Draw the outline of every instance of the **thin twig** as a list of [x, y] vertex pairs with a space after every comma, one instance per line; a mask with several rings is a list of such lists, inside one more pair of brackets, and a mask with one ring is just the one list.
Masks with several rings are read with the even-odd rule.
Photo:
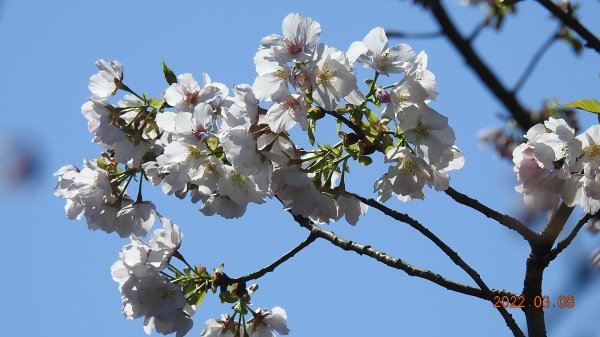
[[[428, 229], [416, 220], [406, 214], [395, 211], [371, 198], [365, 198], [359, 195], [353, 193], [347, 192], [347, 194], [351, 195], [365, 204], [375, 208], [382, 212], [386, 215], [396, 220], [407, 224], [418, 231], [430, 240], [446, 254], [453, 262], [467, 273], [484, 292], [489, 294], [493, 299], [493, 293], [483, 280], [479, 274], [469, 265], [453, 250], [444, 242], [440, 239]], [[512, 317], [503, 306], [499, 306], [498, 310], [505, 320], [506, 323], [516, 336], [524, 336], [522, 332]]]
[[468, 40], [464, 38], [447, 14], [440, 0], [431, 0], [428, 7], [431, 11], [444, 33], [463, 57], [469, 66], [473, 69], [480, 79], [488, 88], [501, 102], [511, 114], [515, 120], [523, 130], [527, 130], [534, 125], [531, 115], [521, 104], [513, 93], [506, 88], [492, 71], [483, 61], [475, 51]]
[[489, 289], [483, 281], [478, 273], [471, 267], [452, 249], [428, 229], [419, 222], [406, 214], [395, 211], [371, 198], [366, 198], [351, 192], [345, 192], [348, 194], [359, 200], [363, 203], [377, 209], [386, 215], [396, 220], [407, 224], [418, 231], [430, 240], [446, 254], [453, 262], [467, 273], [476, 283], [484, 291]]
[[537, 234], [531, 230], [520, 221], [510, 216], [501, 213], [483, 204], [477, 200], [470, 197], [457, 191], [451, 187], [450, 187], [444, 192], [457, 202], [473, 209], [479, 212], [487, 217], [495, 220], [506, 227], [517, 232], [526, 240], [531, 244], [533, 242], [537, 239]]
[[539, 48], [531, 59], [523, 73], [511, 91], [514, 93], [518, 92], [525, 83], [529, 78], [535, 68], [546, 52], [557, 39], [557, 34], [555, 33], [548, 38]]
[[273, 272], [277, 267], [291, 258], [299, 252], [308, 246], [318, 238], [311, 232], [309, 236], [297, 246], [288, 252], [283, 255], [278, 259], [272, 263], [265, 267], [261, 269], [244, 276], [235, 279], [231, 279], [231, 283], [245, 282], [257, 279], [261, 277], [270, 272]]
[[431, 32], [405, 32], [390, 30], [385, 30], [388, 38], [393, 38], [416, 39], [422, 39], [435, 38], [443, 36], [443, 34], [441, 31]]
[[335, 111], [325, 111], [325, 113], [337, 119], [344, 124], [354, 131], [356, 134], [362, 138], [364, 138], [365, 135], [363, 131], [360, 127], [353, 123], [348, 119], [346, 118], [341, 114]]
[[417, 268], [398, 258], [390, 256], [385, 253], [375, 249], [368, 245], [363, 245], [356, 242], [343, 239], [334, 233], [323, 229], [313, 223], [308, 219], [301, 216], [292, 214], [296, 222], [301, 226], [309, 230], [319, 238], [323, 239], [340, 248], [347, 251], [352, 251], [360, 255], [366, 255], [390, 267], [403, 271], [409, 275], [425, 279], [437, 284], [449, 290], [476, 297], [489, 301], [493, 299], [493, 296], [517, 296], [505, 290], [492, 290], [492, 295], [478, 288], [463, 284], [447, 279], [440, 275], [429, 270]]
[[577, 224], [570, 233], [569, 235], [559, 242], [555, 248], [551, 250], [548, 256], [548, 261], [552, 261], [565, 249], [569, 246], [583, 226], [592, 218], [596, 215], [586, 214]]
[[600, 54], [600, 40], [592, 33], [585, 27], [575, 18], [564, 11], [553, 2], [550, 0], [536, 0], [549, 11], [565, 25], [573, 30], [582, 38], [586, 41], [586, 46], [595, 50]]
[[487, 18], [484, 20], [480, 21], [470, 34], [468, 35], [467, 40], [467, 41], [471, 43], [472, 42], [476, 39], [483, 29], [484, 28], [488, 25], [488, 20]]

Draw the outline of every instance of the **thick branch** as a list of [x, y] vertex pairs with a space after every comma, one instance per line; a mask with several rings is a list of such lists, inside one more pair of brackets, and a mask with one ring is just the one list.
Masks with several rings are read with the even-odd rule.
[[527, 130], [534, 125], [532, 118], [528, 111], [523, 107], [512, 92], [505, 88], [498, 78], [482, 60], [472, 47], [469, 41], [463, 37], [447, 14], [440, 0], [433, 0], [428, 2], [431, 11], [444, 33], [464, 58], [467, 63], [475, 72], [483, 83], [488, 87], [507, 109], [523, 130]]
[[548, 256], [549, 262], [555, 259], [562, 251], [568, 247], [581, 229], [594, 215], [590, 214], [586, 214], [576, 225], [567, 237], [565, 238], [557, 244], [556, 248], [552, 249]]
[[575, 31], [582, 38], [586, 41], [586, 46], [591, 48], [595, 50], [600, 54], [600, 40], [592, 33], [585, 27], [575, 18], [564, 11], [553, 2], [550, 0], [536, 0], [549, 11], [565, 25]]
[[487, 217], [495, 220], [506, 227], [517, 232], [530, 243], [537, 239], [536, 233], [531, 230], [518, 220], [514, 218], [494, 210], [474, 199], [455, 190], [451, 186], [444, 192], [457, 202], [473, 209], [479, 212]]
[[[370, 206], [377, 209], [386, 215], [396, 220], [407, 224], [418, 231], [430, 240], [446, 254], [453, 262], [467, 273], [483, 291], [493, 298], [492, 292], [477, 272], [470, 266], [453, 250], [444, 242], [440, 239], [428, 229], [416, 220], [406, 214], [393, 210], [371, 198], [365, 198], [359, 195], [353, 193], [347, 192], [350, 195]], [[522, 332], [512, 317], [505, 308], [501, 307], [498, 310], [515, 336], [524, 336]]]
[[546, 337], [545, 320], [543, 307], [535, 306], [535, 297], [542, 298], [542, 294], [543, 274], [550, 261], [549, 257], [553, 245], [573, 210], [573, 207], [569, 207], [563, 203], [555, 212], [545, 228], [536, 240], [531, 243], [531, 252], [526, 264], [526, 272], [522, 294], [525, 299], [525, 307], [523, 308], [526, 318], [528, 330], [529, 337]]
[[545, 253], [549, 253], [556, 240], [560, 233], [563, 229], [565, 224], [572, 212], [574, 208], [566, 205], [563, 202], [556, 211], [545, 228], [539, 236], [537, 246]]
[[269, 265], [261, 269], [244, 276], [235, 279], [231, 279], [231, 283], [247, 282], [248, 281], [257, 279], [261, 277], [270, 272], [273, 272], [277, 267], [285, 262], [291, 258], [296, 254], [308, 246], [318, 238], [311, 232], [309, 236], [297, 246], [291, 250]]

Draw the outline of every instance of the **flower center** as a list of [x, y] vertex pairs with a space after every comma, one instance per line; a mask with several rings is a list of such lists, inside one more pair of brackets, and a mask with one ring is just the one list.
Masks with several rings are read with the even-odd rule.
[[206, 163], [208, 164], [203, 165], [204, 172], [210, 175], [214, 175], [217, 173], [217, 169], [215, 164], [211, 163]]
[[286, 101], [283, 103], [283, 107], [287, 110], [295, 110], [298, 108], [299, 104], [297, 100], [293, 99]]
[[281, 68], [275, 72], [275, 76], [283, 80], [287, 80], [289, 77], [289, 73], [285, 69]]
[[591, 161], [595, 159], [600, 153], [600, 145], [596, 144], [590, 144], [583, 149], [583, 150], [584, 155], [585, 153], [586, 161]]
[[163, 286], [158, 290], [161, 299], [171, 298], [175, 297], [175, 293], [174, 291], [167, 288], [168, 287]]
[[190, 146], [189, 148], [188, 146], [188, 154], [187, 159], [189, 160], [198, 159], [202, 157], [203, 156], [201, 151], [198, 147], [194, 146]]
[[306, 74], [301, 72], [297, 75], [296, 76], [296, 81], [298, 85], [302, 88], [307, 86], [310, 82], [309, 76]]
[[296, 41], [295, 41], [291, 39], [285, 39], [285, 42], [286, 46], [290, 53], [294, 55], [298, 54], [298, 53], [302, 52], [304, 43], [304, 38], [300, 36], [299, 36]]
[[326, 66], [324, 66], [317, 74], [317, 82], [320, 84], [328, 84], [332, 81], [331, 80], [335, 74], [335, 71]]
[[231, 176], [232, 181], [240, 185], [242, 185], [245, 183], [246, 179], [246, 177], [236, 172], [233, 172]]
[[193, 136], [198, 140], [201, 140], [205, 134], [207, 130], [205, 129], [203, 125], [197, 125], [192, 131]]
[[189, 92], [185, 94], [185, 102], [189, 103], [190, 104], [195, 105], [198, 97], [199, 95], [199, 91], [192, 91], [194, 92]]
[[402, 173], [406, 175], [414, 175], [418, 169], [418, 166], [414, 159], [413, 159], [408, 155], [407, 155], [403, 157], [402, 158], [400, 162], [400, 167], [399, 167]]

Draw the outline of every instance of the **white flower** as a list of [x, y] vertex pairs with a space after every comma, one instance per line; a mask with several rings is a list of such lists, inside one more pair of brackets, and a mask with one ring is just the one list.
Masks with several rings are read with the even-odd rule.
[[461, 169], [464, 165], [465, 161], [463, 153], [455, 146], [446, 149], [442, 157], [441, 161], [431, 166], [433, 173], [433, 183], [427, 183], [438, 191], [444, 191], [448, 189], [450, 177], [449, 176], [448, 171]]
[[270, 310], [258, 309], [251, 320], [249, 320], [247, 328], [249, 331], [251, 337], [270, 337], [275, 335], [273, 331], [277, 331], [281, 335], [288, 335], [290, 331], [287, 326], [287, 315], [284, 309], [276, 307]]
[[[412, 195], [416, 192], [421, 192], [425, 184], [433, 182], [433, 173], [430, 166], [422, 159], [414, 155], [407, 148], [396, 148], [386, 154], [386, 159], [397, 164], [388, 168], [388, 172], [379, 179], [384, 180], [388, 179], [391, 191], [395, 194], [401, 196], [408, 196]], [[383, 183], [377, 181], [376, 186]]]
[[279, 99], [288, 93], [288, 85], [291, 75], [291, 69], [286, 65], [271, 57], [271, 50], [267, 49], [263, 49], [258, 51], [254, 58], [256, 69], [258, 75], [253, 84], [252, 89], [257, 99], [269, 101]]
[[121, 82], [123, 78], [123, 65], [118, 61], [110, 61], [103, 59], [96, 61], [96, 66], [100, 71], [89, 78], [89, 89], [92, 93], [92, 99], [97, 101], [99, 100], [103, 100], [115, 94], [118, 88], [117, 84]]
[[326, 110], [332, 111], [336, 109], [339, 103], [340, 98], [348, 96], [357, 87], [355, 75], [347, 68], [348, 61], [344, 54], [333, 48], [328, 47], [321, 43], [317, 48], [315, 58], [315, 62], [311, 67], [311, 79], [313, 91], [312, 95], [316, 103]]
[[268, 125], [273, 132], [277, 133], [290, 130], [297, 122], [299, 122], [303, 130], [306, 130], [308, 124], [307, 119], [307, 111], [303, 96], [294, 94], [295, 95], [287, 94], [280, 99], [268, 109], [267, 113], [259, 118], [260, 122]]
[[262, 165], [262, 158], [257, 149], [256, 140], [248, 125], [243, 125], [228, 129], [222, 129], [218, 135], [225, 152], [225, 155], [235, 170], [249, 174], [253, 174], [257, 172]]
[[183, 236], [179, 227], [168, 219], [161, 216], [160, 219], [163, 225], [163, 228], [158, 229], [153, 232], [149, 245], [151, 250], [148, 255], [148, 262], [155, 270], [159, 271], [164, 269], [175, 252], [180, 247]]
[[192, 112], [197, 104], [202, 102], [207, 103], [218, 99], [224, 96], [221, 85], [209, 84], [205, 83], [205, 87], [202, 89], [190, 73], [185, 73], [177, 76], [178, 82], [173, 84], [164, 92], [164, 97], [168, 104], [175, 107], [177, 110], [182, 111]]
[[225, 166], [226, 170], [224, 171], [227, 173], [221, 176], [218, 183], [218, 191], [221, 196], [225, 196], [227, 197], [236, 203], [242, 205], [251, 202], [259, 204], [264, 203], [265, 192], [261, 192], [251, 176], [245, 176], [235, 171], [228, 166]]
[[227, 219], [236, 218], [240, 218], [245, 212], [248, 204], [239, 204], [235, 202], [227, 197], [221, 196], [216, 194], [210, 196], [203, 204], [200, 210], [203, 214], [207, 216], [211, 216], [215, 214], [218, 214]]
[[146, 201], [142, 202], [137, 202], [122, 208], [117, 214], [117, 223], [116, 232], [122, 237], [126, 237], [133, 234], [137, 236], [145, 236], [153, 226], [156, 214], [156, 209], [153, 203]]
[[376, 27], [369, 32], [361, 42], [353, 42], [347, 53], [350, 60], [356, 59], [366, 68], [372, 69], [382, 74], [387, 75], [391, 73], [402, 73], [410, 66], [412, 61], [415, 57], [415, 53], [409, 45], [403, 44], [388, 48], [388, 40], [386, 35], [384, 29], [380, 27]]
[[88, 122], [88, 130], [95, 135], [93, 141], [106, 147], [117, 143], [126, 137], [122, 130], [117, 126], [113, 124], [114, 117], [109, 105], [107, 103], [99, 101], [88, 101], [82, 105], [81, 110], [82, 113]]
[[222, 129], [228, 129], [243, 125], [251, 125], [256, 124], [258, 117], [259, 103], [250, 85], [246, 84], [235, 85], [234, 88], [235, 97], [226, 99], [231, 101], [228, 108], [223, 110], [221, 113]]
[[73, 182], [79, 173], [79, 169], [73, 165], [66, 165], [57, 170], [53, 175], [59, 179], [54, 189], [55, 196], [62, 197], [66, 197], [67, 192], [69, 187]]
[[176, 114], [174, 118], [174, 132], [177, 136], [181, 137], [189, 143], [200, 142], [211, 135], [213, 116], [212, 106], [202, 102], [197, 104], [192, 113], [183, 111]]
[[424, 105], [427, 98], [427, 93], [425, 90], [417, 81], [406, 78], [401, 83], [390, 92], [390, 101], [386, 106], [383, 113], [386, 116], [391, 119], [397, 119], [401, 118], [404, 109], [413, 106], [417, 107]]
[[166, 335], [176, 332], [176, 337], [183, 337], [193, 328], [193, 322], [188, 312], [193, 310], [189, 305], [180, 310], [172, 310], [169, 314], [160, 317], [156, 316], [145, 316], [144, 329], [147, 335], [150, 335], [153, 328], [157, 332]]
[[454, 131], [449, 127], [447, 118], [425, 105], [421, 107], [416, 107], [412, 106], [405, 109], [400, 117], [400, 126], [404, 131], [404, 135], [412, 144], [416, 145], [416, 154], [430, 164], [436, 164], [441, 158], [445, 150], [453, 145], [455, 140]]
[[299, 62], [307, 61], [313, 53], [314, 49], [318, 42], [321, 30], [319, 23], [309, 18], [305, 18], [299, 14], [295, 13], [291, 13], [284, 18], [282, 25], [283, 37], [274, 34], [266, 37], [261, 41], [261, 46], [268, 49], [272, 48], [274, 53], [277, 58], [284, 62], [295, 60]]
[[582, 134], [576, 137], [581, 141], [583, 156], [584, 166], [585, 170], [595, 175], [600, 167], [600, 125], [594, 125], [589, 128]]
[[237, 325], [235, 321], [231, 319], [228, 315], [223, 315], [220, 320], [210, 319], [205, 322], [204, 328], [200, 336], [201, 337], [234, 337], [234, 330]]
[[[316, 214], [327, 214], [327, 221], [331, 218], [335, 218], [337, 213], [337, 209], [335, 209], [335, 202], [331, 203], [329, 199], [333, 198], [325, 198], [316, 187], [308, 173], [302, 171], [299, 166], [285, 166], [274, 171], [273, 174], [271, 188], [271, 193], [278, 197], [284, 205], [284, 209], [289, 209], [294, 214], [306, 217], [310, 217]], [[334, 206], [333, 210], [330, 208]]]
[[[145, 316], [144, 329], [149, 335], [153, 328], [159, 333], [166, 334], [177, 332], [177, 336], [183, 336], [192, 328], [192, 322], [190, 318], [194, 312], [193, 308], [188, 305], [182, 292], [178, 285], [173, 284], [164, 276], [158, 273], [165, 266], [155, 267], [152, 258], [153, 250], [164, 248], [163, 243], [168, 242], [173, 243], [178, 240], [172, 235], [162, 236], [159, 231], [153, 238], [152, 247], [133, 236], [131, 243], [125, 246], [119, 254], [119, 260], [115, 262], [111, 268], [112, 277], [119, 285], [119, 289], [122, 294], [123, 314], [130, 319]], [[175, 229], [175, 225], [170, 226], [170, 220], [162, 218], [162, 222], [166, 225], [166, 229]]]
[[368, 206], [364, 204], [357, 199], [353, 197], [344, 195], [338, 195], [336, 200], [338, 207], [338, 216], [340, 217], [343, 215], [348, 223], [352, 225], [356, 225], [360, 217], [365, 214], [368, 210]]
[[432, 100], [437, 96], [436, 87], [436, 80], [434, 74], [426, 68], [427, 66], [428, 58], [427, 54], [423, 50], [416, 56], [414, 61], [410, 67], [406, 72], [405, 77], [406, 80], [413, 80], [417, 82], [424, 88], [427, 93], [427, 97], [426, 101], [427, 103]]

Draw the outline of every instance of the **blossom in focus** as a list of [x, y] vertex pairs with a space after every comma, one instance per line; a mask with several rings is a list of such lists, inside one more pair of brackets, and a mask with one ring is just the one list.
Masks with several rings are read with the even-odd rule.
[[99, 70], [99, 72], [90, 77], [88, 89], [92, 92], [92, 99], [96, 101], [103, 100], [115, 94], [123, 78], [123, 65], [118, 61], [111, 61], [102, 59], [97, 61], [96, 60], [96, 65]]
[[407, 70], [415, 57], [415, 53], [409, 45], [403, 43], [388, 49], [388, 39], [383, 28], [377, 27], [369, 32], [362, 41], [353, 42], [347, 52], [348, 58], [352, 60], [356, 59], [366, 68], [372, 69], [382, 74], [387, 75], [394, 73], [401, 73]]

